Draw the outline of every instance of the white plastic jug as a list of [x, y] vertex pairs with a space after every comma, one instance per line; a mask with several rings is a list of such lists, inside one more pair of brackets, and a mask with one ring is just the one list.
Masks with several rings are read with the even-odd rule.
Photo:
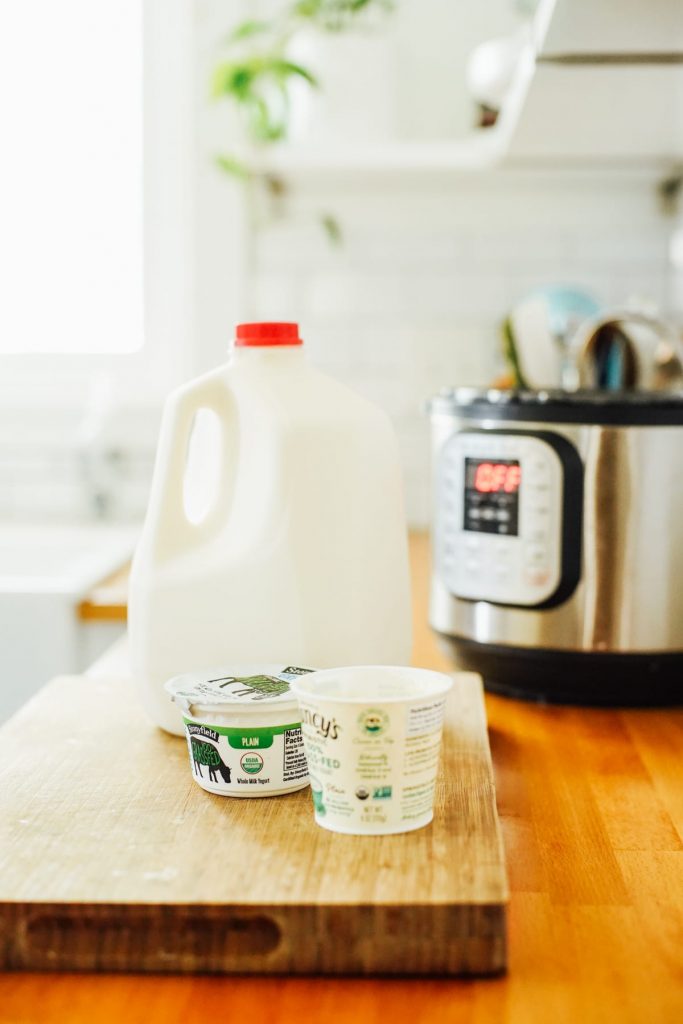
[[[398, 451], [389, 417], [344, 386], [312, 368], [305, 359], [296, 324], [240, 324], [230, 362], [172, 393], [165, 406], [147, 516], [132, 567], [129, 608], [131, 668], [149, 714], [160, 727], [181, 735], [182, 721], [162, 686], [171, 676], [204, 668], [263, 662], [319, 668], [358, 664], [406, 664], [411, 654], [411, 617], [406, 529]], [[203, 407], [214, 411], [220, 423], [222, 447], [214, 500], [202, 521], [193, 524], [186, 515], [183, 488], [189, 439], [196, 414]]]

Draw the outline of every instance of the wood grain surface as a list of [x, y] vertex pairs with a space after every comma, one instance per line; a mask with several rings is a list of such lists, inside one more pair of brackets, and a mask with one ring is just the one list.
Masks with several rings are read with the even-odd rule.
[[[332, 1024], [371, 1022], [465, 1022], [469, 1024], [675, 1024], [683, 1018], [683, 718], [682, 710], [618, 711], [541, 707], [487, 695], [489, 729], [510, 886], [508, 974], [502, 978], [480, 980], [415, 980], [58, 974], [9, 973], [0, 978], [0, 1018], [4, 1024], [127, 1023], [167, 1024], [207, 1018], [283, 1024], [309, 1018]], [[412, 538], [415, 609], [415, 664], [436, 668], [449, 667], [426, 624], [428, 543], [422, 535]]]
[[7, 854], [0, 868], [0, 966], [6, 968], [91, 969], [291, 973], [480, 974], [499, 972], [505, 967], [505, 907], [507, 891], [480, 676], [460, 672], [447, 699], [442, 757], [432, 825], [407, 834], [376, 837], [339, 836], [315, 825], [309, 790], [263, 799], [233, 799], [205, 793], [191, 778], [186, 742], [161, 732], [148, 721], [128, 680], [76, 677], [53, 680], [0, 731], [0, 743], [7, 759], [0, 773], [0, 846]]
[[127, 618], [127, 598], [130, 568], [130, 564], [127, 564], [96, 585], [79, 605], [77, 610], [78, 618], [82, 621], [96, 621], [125, 622]]

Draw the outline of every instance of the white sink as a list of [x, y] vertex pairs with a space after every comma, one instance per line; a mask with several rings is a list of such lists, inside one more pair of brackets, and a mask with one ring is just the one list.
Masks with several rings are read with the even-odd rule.
[[132, 554], [139, 528], [85, 524], [81, 526], [0, 523], [0, 722], [12, 713], [51, 677], [61, 674], [82, 672], [108, 646], [122, 634], [124, 627], [121, 623], [83, 623], [76, 612], [79, 603], [96, 584], [128, 561]]

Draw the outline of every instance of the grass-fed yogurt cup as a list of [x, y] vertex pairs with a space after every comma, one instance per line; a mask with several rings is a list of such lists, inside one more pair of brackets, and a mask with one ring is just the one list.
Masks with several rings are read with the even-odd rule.
[[285, 794], [304, 788], [309, 783], [297, 701], [290, 689], [292, 681], [310, 673], [311, 668], [268, 666], [242, 666], [177, 676], [166, 683], [165, 688], [182, 711], [193, 778], [204, 789], [215, 794], [242, 797], [259, 797]]
[[445, 701], [453, 682], [449, 676], [429, 670], [388, 666], [360, 666], [319, 671], [296, 678], [291, 687], [298, 698], [316, 822], [324, 828], [343, 833], [377, 835], [410, 831], [426, 825], [432, 820], [434, 794], [439, 758]]

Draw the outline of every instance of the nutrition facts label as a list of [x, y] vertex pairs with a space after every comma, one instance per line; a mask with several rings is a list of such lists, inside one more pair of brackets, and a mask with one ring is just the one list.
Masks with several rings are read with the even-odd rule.
[[409, 737], [430, 732], [441, 729], [445, 700], [441, 698], [409, 709], [406, 732]]
[[306, 759], [303, 745], [301, 727], [286, 730], [283, 735], [283, 780], [287, 782], [306, 778], [308, 772]]

